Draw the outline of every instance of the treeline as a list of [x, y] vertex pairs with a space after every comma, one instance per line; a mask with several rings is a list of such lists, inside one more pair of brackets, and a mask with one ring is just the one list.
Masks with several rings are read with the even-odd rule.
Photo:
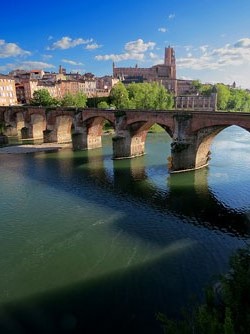
[[96, 107], [104, 109], [132, 109], [155, 110], [161, 110], [172, 109], [174, 104], [174, 99], [172, 95], [161, 85], [157, 83], [132, 83], [125, 86], [123, 83], [119, 82], [111, 89], [110, 96], [106, 98], [93, 98], [88, 100], [87, 105], [89, 107]]
[[233, 111], [235, 112], [239, 111], [246, 112], [250, 112], [250, 91], [238, 88], [230, 87], [224, 84], [208, 85], [210, 84], [201, 84], [201, 82], [196, 79], [193, 83], [194, 90], [196, 90], [200, 95], [209, 96], [213, 92], [217, 92], [217, 110]]
[[244, 249], [240, 249], [236, 254], [231, 257], [230, 270], [228, 274], [222, 277], [217, 285], [217, 289], [209, 288], [206, 292], [206, 302], [202, 305], [197, 306], [191, 311], [186, 311], [182, 321], [173, 321], [163, 314], [158, 313], [157, 318], [160, 322], [163, 328], [163, 332], [167, 334], [191, 334], [195, 333], [200, 334], [244, 334], [249, 333], [250, 325], [250, 246]]
[[170, 109], [173, 107], [174, 101], [173, 96], [169, 93], [166, 90], [163, 86], [157, 83], [140, 83], [138, 84], [132, 83], [126, 86], [121, 83], [117, 83], [112, 89], [109, 97], [99, 97], [87, 98], [86, 94], [82, 93], [72, 94], [68, 93], [61, 99], [56, 99], [50, 96], [49, 92], [45, 89], [38, 90], [34, 92], [33, 97], [30, 102], [31, 105], [54, 106], [71, 106], [84, 108], [85, 107], [96, 107], [106, 109], [130, 109], [159, 110]]
[[[131, 109], [154, 110], [171, 110], [174, 106], [174, 96], [166, 90], [164, 86], [158, 83], [132, 83], [126, 86], [119, 81], [111, 90], [109, 97], [99, 97], [87, 98], [86, 93], [78, 93], [74, 95], [68, 92], [62, 99], [57, 99], [50, 96], [49, 92], [45, 89], [38, 90], [34, 92], [33, 97], [30, 102], [31, 105], [54, 106], [61, 106], [63, 107], [70, 106], [82, 108], [87, 107], [93, 107], [105, 109]], [[217, 92], [217, 110], [250, 112], [250, 92], [246, 90], [235, 88], [222, 84], [211, 85], [207, 84], [202, 84], [196, 79], [193, 83], [193, 93], [205, 96], [209, 96], [212, 92]]]
[[87, 102], [87, 98], [86, 94], [82, 93], [78, 93], [74, 94], [69, 93], [65, 94], [63, 98], [59, 99], [52, 97], [51, 96], [48, 90], [44, 89], [39, 89], [41, 90], [38, 90], [33, 93], [33, 97], [30, 102], [31, 105], [38, 106], [63, 106], [61, 107], [68, 106], [80, 107], [84, 108], [85, 107]]

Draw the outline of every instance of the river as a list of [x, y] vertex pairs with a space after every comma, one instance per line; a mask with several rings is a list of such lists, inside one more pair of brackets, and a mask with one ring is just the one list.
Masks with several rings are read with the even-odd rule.
[[249, 241], [250, 227], [250, 134], [238, 127], [230, 127], [217, 135], [211, 148], [211, 159], [209, 167], [193, 172], [170, 175], [167, 168], [167, 158], [170, 154], [170, 138], [166, 133], [148, 134], [145, 156], [129, 160], [112, 160], [112, 136], [103, 136], [103, 149], [77, 152], [67, 149], [54, 152], [43, 152], [28, 154], [0, 154], [1, 193], [0, 197], [0, 333], [163, 333], [156, 317], [157, 312], [162, 312], [173, 318], [180, 316], [180, 310], [203, 300], [205, 287], [217, 281], [220, 274], [228, 272], [230, 255]]

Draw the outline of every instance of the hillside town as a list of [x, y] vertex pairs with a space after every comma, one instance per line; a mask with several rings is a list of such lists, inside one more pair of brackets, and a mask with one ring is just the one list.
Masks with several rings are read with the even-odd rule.
[[196, 90], [194, 89], [193, 80], [185, 80], [177, 79], [176, 72], [176, 62], [174, 49], [170, 46], [165, 49], [164, 60], [162, 64], [155, 65], [149, 68], [141, 68], [136, 65], [133, 67], [116, 67], [113, 62], [113, 75], [98, 77], [91, 73], [79, 74], [81, 73], [67, 73], [66, 69], [60, 65], [57, 72], [47, 72], [41, 69], [34, 69], [29, 71], [18, 69], [9, 72], [8, 75], [0, 74], [0, 106], [6, 106], [20, 104], [29, 104], [36, 90], [46, 89], [53, 98], [61, 99], [67, 94], [84, 93], [88, 98], [109, 96], [112, 87], [119, 82], [126, 84], [132, 83], [157, 82], [165, 87], [175, 98], [177, 108], [191, 107], [208, 108], [215, 103], [209, 98], [199, 97]]

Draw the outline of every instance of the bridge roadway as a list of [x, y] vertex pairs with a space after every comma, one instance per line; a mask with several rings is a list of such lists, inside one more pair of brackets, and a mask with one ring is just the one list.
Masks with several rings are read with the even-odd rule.
[[236, 125], [250, 131], [250, 113], [206, 111], [185, 111], [173, 110], [169, 111], [117, 110], [62, 108], [23, 106], [13, 106], [9, 107], [0, 107], [0, 122], [3, 134], [8, 137], [17, 136], [23, 139], [41, 139], [45, 142], [55, 142], [59, 143], [72, 142], [72, 148], [75, 150], [94, 149], [102, 146], [102, 131], [104, 122], [108, 121], [115, 130], [115, 134], [112, 139], [113, 143], [113, 159], [133, 158], [144, 154], [146, 136], [151, 126], [156, 123], [163, 127], [172, 139], [171, 148], [171, 155], [168, 159], [170, 172], [178, 172], [201, 168], [207, 165], [210, 158], [210, 146], [215, 136], [221, 131], [229, 126]]

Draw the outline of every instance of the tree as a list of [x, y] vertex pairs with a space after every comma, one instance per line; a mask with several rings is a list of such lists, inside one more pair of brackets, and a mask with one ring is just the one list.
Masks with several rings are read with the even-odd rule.
[[87, 97], [85, 93], [77, 92], [79, 93], [76, 93], [74, 97], [75, 101], [75, 106], [80, 108], [84, 108], [86, 105], [87, 101]]
[[33, 97], [30, 102], [31, 105], [41, 106], [45, 106], [58, 105], [58, 100], [54, 98], [52, 98], [48, 90], [46, 89], [42, 89], [38, 90], [33, 93]]
[[127, 88], [129, 96], [129, 108], [134, 109], [144, 109], [148, 110], [151, 109], [155, 110], [166, 109], [171, 109], [173, 105], [173, 98], [171, 94], [167, 92], [167, 90], [161, 84], [153, 82], [155, 83], [137, 83], [139, 84], [133, 83], [128, 85]]
[[97, 108], [102, 109], [108, 109], [109, 108], [109, 104], [105, 101], [102, 101], [98, 103]]
[[221, 278], [219, 283], [220, 289], [216, 293], [212, 287], [207, 290], [206, 297], [206, 303], [195, 308], [191, 313], [187, 312], [183, 320], [179, 321], [174, 321], [169, 319], [162, 313], [157, 314], [157, 318], [162, 324], [164, 332], [170, 334], [181, 333], [190, 334], [194, 333], [205, 334], [215, 334], [219, 333], [224, 334], [244, 334], [249, 332], [250, 324], [250, 247], [249, 244], [246, 248], [241, 249], [232, 256], [230, 262], [230, 269], [229, 273]]
[[64, 106], [74, 106], [74, 96], [70, 93], [66, 93], [61, 100], [61, 105]]
[[87, 98], [86, 94], [78, 92], [79, 93], [74, 94], [74, 95], [70, 93], [65, 94], [61, 101], [61, 105], [64, 106], [72, 106], [76, 107], [83, 108], [86, 106]]
[[194, 86], [194, 90], [198, 92], [199, 93], [201, 93], [202, 87], [202, 83], [198, 80], [193, 80], [192, 83], [193, 88]]
[[217, 91], [217, 109], [220, 110], [226, 110], [228, 106], [228, 102], [230, 97], [230, 91], [228, 87], [223, 84], [218, 84], [216, 85]]
[[156, 109], [172, 109], [174, 102], [172, 94], [168, 93], [166, 89], [161, 85], [158, 88], [156, 96]]
[[129, 104], [129, 101], [128, 92], [123, 83], [119, 82], [111, 89], [110, 95], [111, 101], [113, 105], [115, 105], [117, 109], [124, 109], [128, 108]]

